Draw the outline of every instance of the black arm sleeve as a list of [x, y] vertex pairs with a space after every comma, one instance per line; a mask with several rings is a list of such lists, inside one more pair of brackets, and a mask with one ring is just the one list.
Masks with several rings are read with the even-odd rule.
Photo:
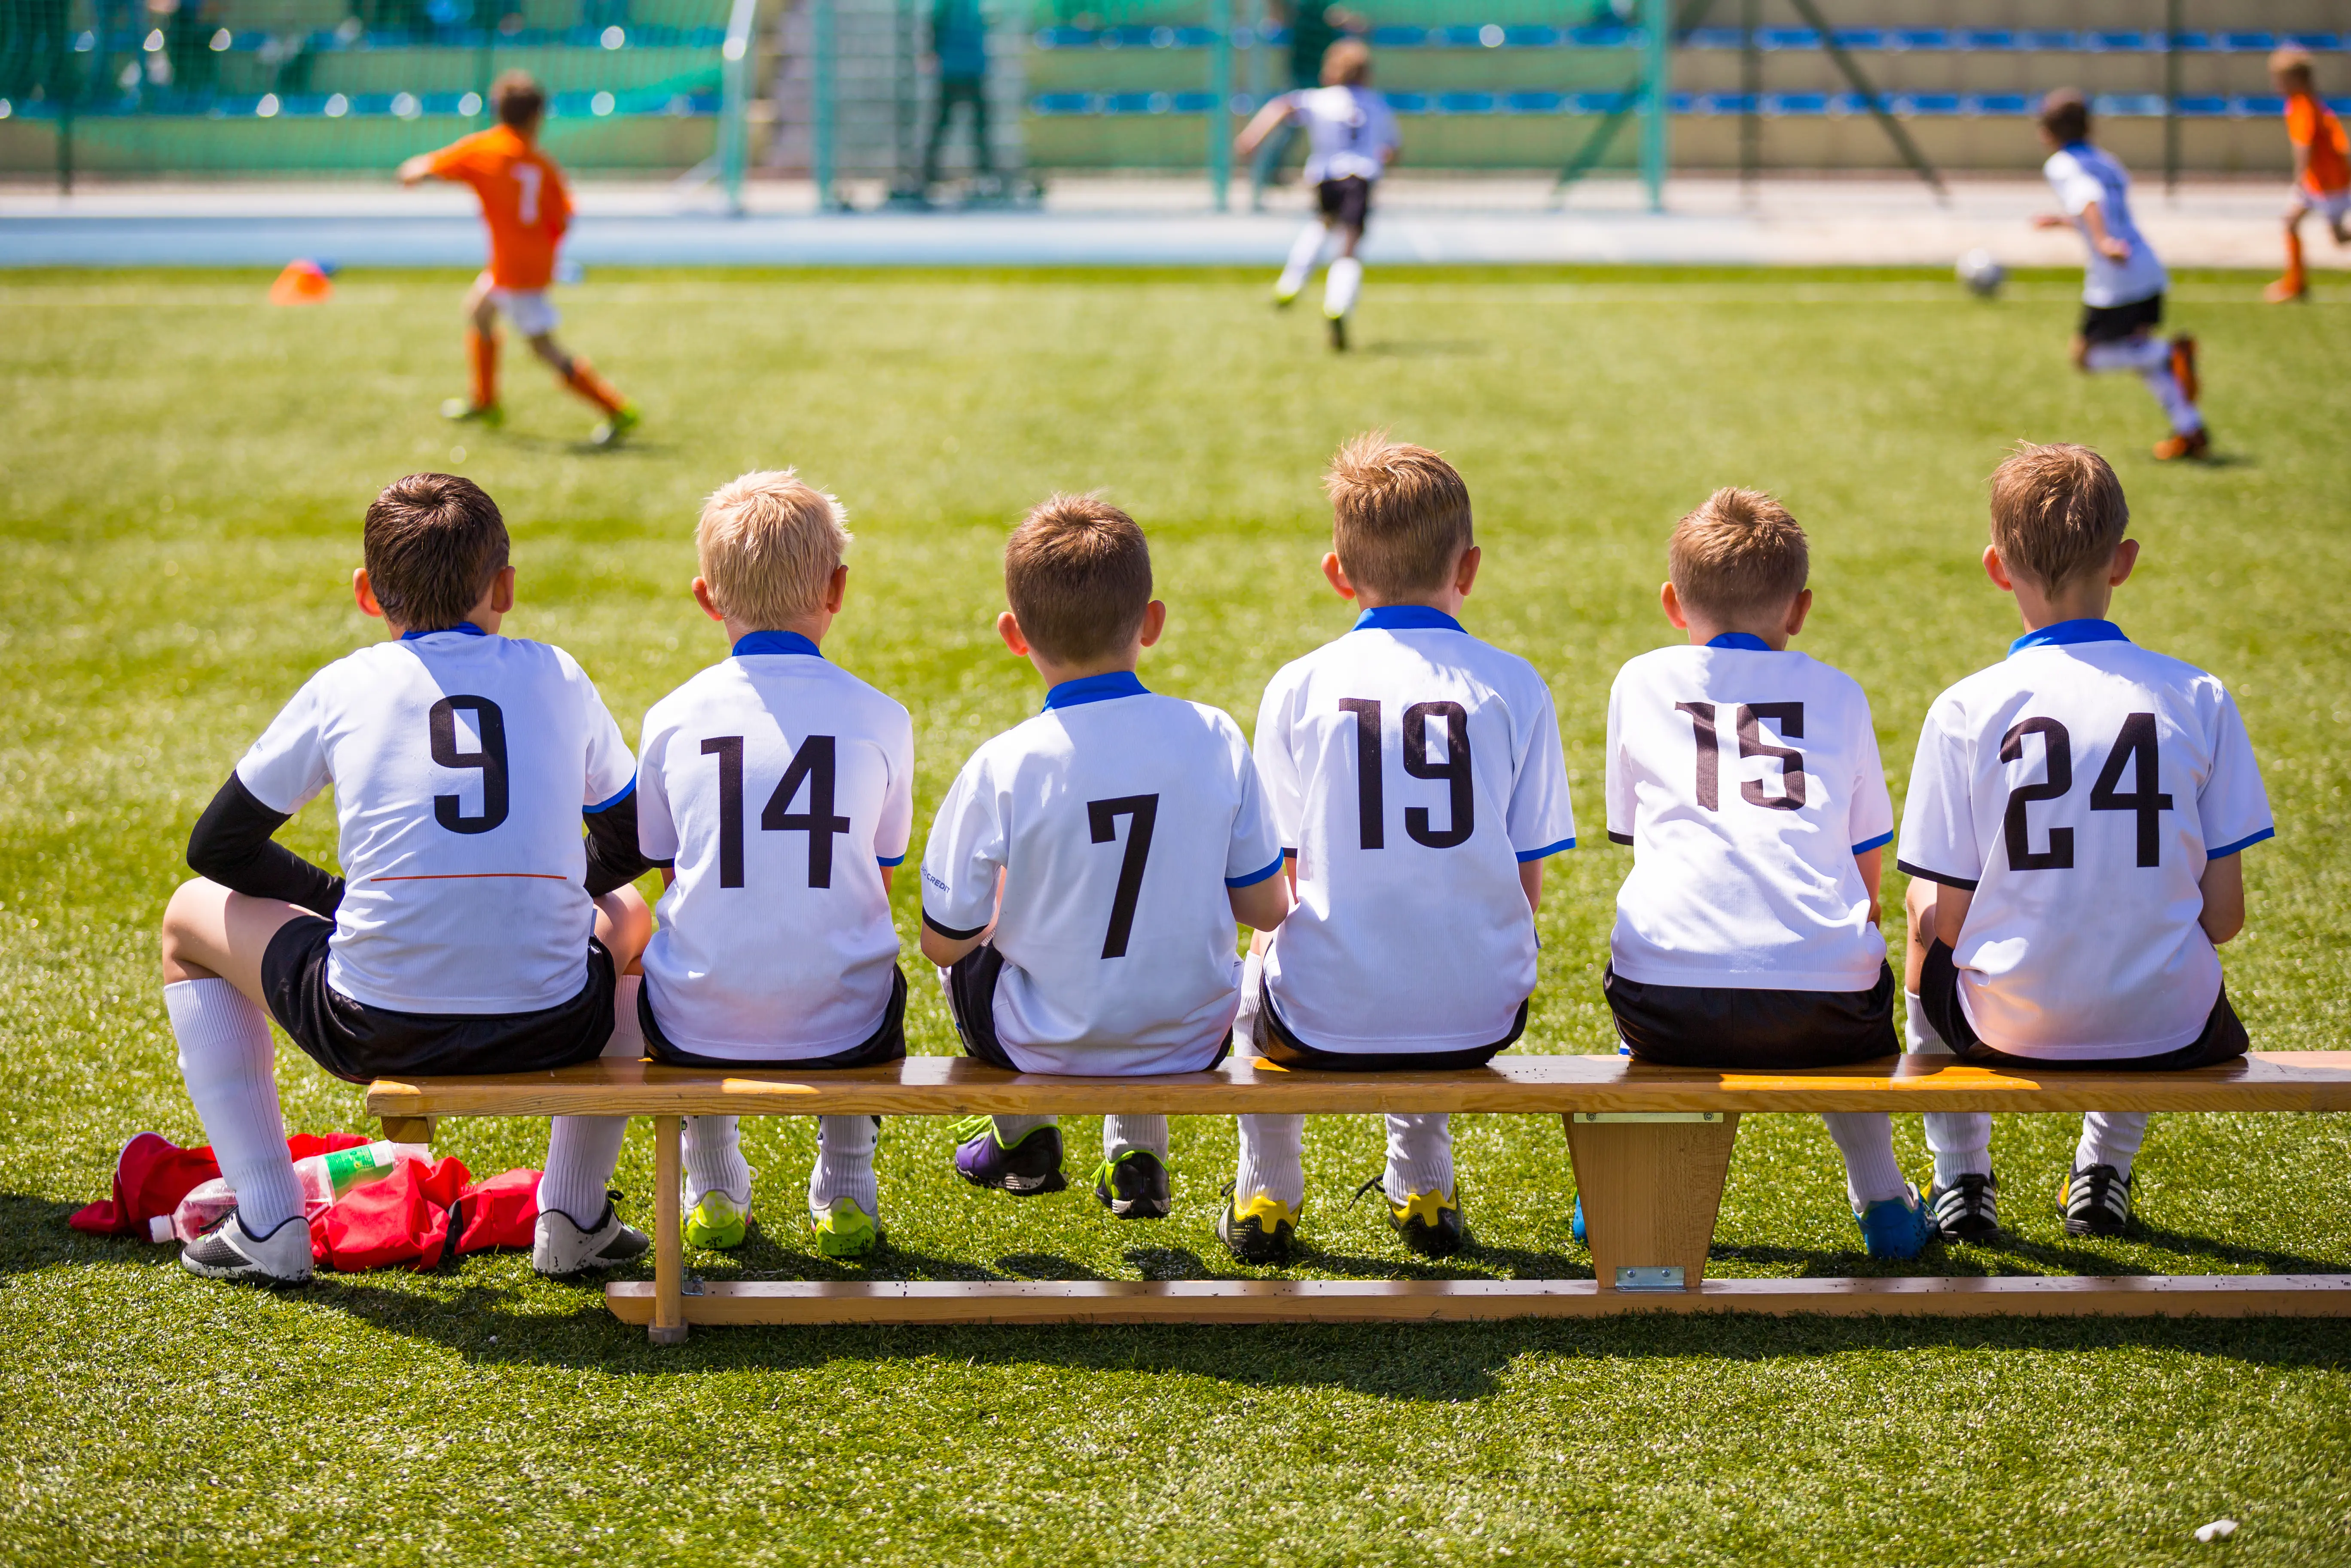
[[632, 883], [653, 863], [643, 855], [638, 844], [636, 799], [632, 789], [626, 797], [599, 811], [583, 813], [588, 831], [586, 887], [591, 897], [599, 897]]
[[262, 804], [233, 772], [197, 821], [188, 847], [187, 862], [197, 873], [236, 893], [287, 902], [332, 918], [344, 894], [344, 881], [271, 841], [274, 834], [290, 818]]

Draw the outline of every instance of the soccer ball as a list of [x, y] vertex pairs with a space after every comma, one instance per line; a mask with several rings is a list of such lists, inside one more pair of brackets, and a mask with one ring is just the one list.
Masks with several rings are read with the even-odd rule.
[[1989, 298], [1995, 297], [2005, 280], [2005, 267], [1986, 249], [1977, 248], [1967, 253], [1959, 259], [1955, 268], [1957, 277], [1969, 290], [1979, 298]]

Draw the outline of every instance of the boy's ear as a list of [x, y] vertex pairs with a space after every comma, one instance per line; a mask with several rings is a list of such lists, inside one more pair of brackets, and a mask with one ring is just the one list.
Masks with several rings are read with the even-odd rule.
[[1680, 630], [1687, 630], [1687, 617], [1681, 604], [1675, 585], [1668, 580], [1661, 588], [1660, 600], [1663, 611], [1670, 624]]
[[352, 580], [353, 596], [358, 608], [365, 614], [372, 618], [386, 619], [385, 614], [372, 589], [368, 570], [363, 567], [355, 570]]
[[1322, 564], [1323, 573], [1336, 592], [1343, 599], [1352, 601], [1357, 597], [1357, 590], [1349, 580], [1335, 551], [1326, 553]]
[[724, 612], [716, 605], [706, 580], [698, 575], [692, 580], [691, 589], [694, 599], [708, 618], [716, 622], [723, 622], [725, 618]]
[[500, 570], [494, 579], [490, 591], [490, 608], [494, 613], [503, 615], [512, 611], [515, 601], [516, 570], [511, 564]]
[[999, 614], [996, 625], [998, 635], [1011, 653], [1024, 658], [1031, 655], [1032, 650], [1022, 632], [1015, 613], [1008, 609]]
[[1800, 634], [1813, 601], [1813, 591], [1807, 588], [1799, 592], [1791, 601], [1784, 629], [1786, 635], [1792, 638]]
[[1482, 559], [1481, 548], [1473, 544], [1465, 549], [1456, 563], [1453, 584], [1455, 591], [1466, 598], [1471, 592]]
[[1167, 618], [1166, 605], [1162, 601], [1155, 599], [1147, 605], [1141, 627], [1140, 646], [1146, 648], [1155, 645], [1163, 634]]
[[2012, 576], [2001, 559], [1996, 546], [1987, 546], [1982, 557], [1983, 569], [1991, 580], [2002, 591], [2014, 592], [2015, 585]]
[[849, 569], [846, 563], [841, 563], [834, 568], [828, 583], [823, 607], [828, 613], [838, 615], [844, 601]]
[[2140, 543], [2137, 539], [2126, 538], [2117, 544], [2112, 561], [2108, 581], [2110, 587], [2119, 587], [2131, 576], [2140, 553]]

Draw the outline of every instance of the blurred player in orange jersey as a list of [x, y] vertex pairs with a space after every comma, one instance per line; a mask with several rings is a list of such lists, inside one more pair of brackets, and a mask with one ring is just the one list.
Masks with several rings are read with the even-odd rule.
[[2307, 286], [2300, 225], [2314, 209], [2324, 215], [2338, 246], [2351, 243], [2351, 143], [2343, 125], [2314, 90], [2312, 57], [2301, 47], [2289, 46], [2273, 53], [2269, 64], [2273, 82], [2285, 97], [2284, 116], [2294, 152], [2294, 195], [2284, 217], [2286, 273], [2265, 290], [2266, 300], [2283, 303], [2306, 297]]
[[538, 356], [561, 377], [567, 387], [604, 412], [590, 438], [599, 445], [610, 445], [639, 423], [640, 413], [581, 357], [568, 353], [552, 337], [559, 318], [546, 294], [572, 209], [559, 169], [534, 140], [546, 109], [546, 94], [531, 76], [509, 70], [492, 88], [492, 103], [499, 123], [435, 152], [409, 158], [399, 168], [400, 183], [409, 186], [434, 177], [470, 185], [479, 199], [489, 238], [489, 266], [476, 279], [466, 298], [467, 347], [472, 373], [471, 401], [450, 400], [442, 407], [444, 416], [497, 426], [504, 419], [497, 394], [497, 315], [507, 313]]

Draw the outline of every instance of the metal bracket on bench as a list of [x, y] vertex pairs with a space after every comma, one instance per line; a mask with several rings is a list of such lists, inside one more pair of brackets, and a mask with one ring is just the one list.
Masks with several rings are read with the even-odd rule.
[[1614, 1289], [1625, 1291], [1680, 1291], [1686, 1288], [1684, 1268], [1678, 1265], [1619, 1267], [1614, 1271]]
[[1722, 1112], [1630, 1112], [1604, 1113], [1575, 1112], [1570, 1113], [1570, 1120], [1576, 1124], [1720, 1124], [1725, 1117]]

